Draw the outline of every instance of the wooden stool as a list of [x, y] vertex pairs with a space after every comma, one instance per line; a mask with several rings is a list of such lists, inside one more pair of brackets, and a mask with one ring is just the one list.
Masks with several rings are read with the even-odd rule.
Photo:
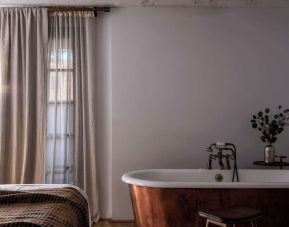
[[250, 223], [252, 227], [257, 227], [257, 223], [256, 221], [262, 217], [263, 217], [263, 213], [260, 210], [243, 207], [235, 207], [233, 208], [229, 208], [212, 211], [199, 211], [199, 215], [207, 219], [206, 226], [207, 227], [211, 224], [217, 225], [218, 226], [227, 227], [231, 226], [236, 227], [236, 224], [243, 223]]

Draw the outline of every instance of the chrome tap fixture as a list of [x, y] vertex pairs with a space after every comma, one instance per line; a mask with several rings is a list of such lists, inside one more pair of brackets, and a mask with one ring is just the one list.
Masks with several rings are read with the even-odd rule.
[[[232, 182], [234, 182], [236, 177], [237, 182], [239, 182], [239, 178], [238, 173], [236, 155], [236, 148], [234, 144], [230, 143], [222, 143], [218, 142], [220, 143], [214, 143], [209, 146], [206, 150], [206, 151], [210, 152], [208, 160], [208, 169], [212, 169], [212, 161], [217, 159], [219, 167], [222, 170], [226, 169], [227, 170], [231, 170], [230, 160], [232, 160], [234, 165], [233, 172]], [[223, 159], [225, 159], [225, 163], [224, 165]]]

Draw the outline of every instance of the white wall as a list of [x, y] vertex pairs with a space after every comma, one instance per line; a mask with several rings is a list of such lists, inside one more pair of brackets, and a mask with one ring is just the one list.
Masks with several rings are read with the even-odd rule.
[[[107, 102], [111, 102], [111, 148], [107, 157], [108, 166], [102, 164], [107, 170], [108, 175], [100, 177], [108, 191], [103, 192], [108, 204], [101, 216], [116, 219], [132, 219], [130, 200], [127, 186], [120, 179], [122, 174], [130, 170], [149, 168], [205, 168], [208, 154], [204, 149], [211, 143], [217, 141], [228, 141], [237, 144], [239, 168], [254, 168], [253, 161], [262, 159], [264, 145], [260, 142], [258, 132], [250, 128], [250, 116], [264, 107], [276, 107], [280, 104], [288, 106], [289, 88], [289, 9], [204, 9], [182, 8], [124, 8], [113, 10], [107, 17], [109, 29], [109, 35], [110, 71], [107, 76], [112, 79], [111, 86], [107, 91]], [[289, 127], [276, 144], [278, 153], [289, 155]]]
[[96, 139], [97, 141], [98, 169], [99, 187], [95, 189], [100, 191], [100, 202], [101, 218], [109, 218], [112, 216], [112, 212], [111, 208], [112, 204], [111, 198], [112, 192], [112, 183], [111, 178], [112, 174], [111, 161], [111, 72], [110, 74], [111, 67], [110, 63], [111, 59], [111, 54], [110, 47], [111, 43], [110, 38], [111, 37], [110, 32], [111, 27], [109, 14], [103, 13], [98, 13], [97, 22], [98, 20], [97, 29], [97, 38], [95, 42], [96, 46], [94, 47], [97, 54], [96, 65], [97, 70], [95, 80], [96, 78], [96, 84], [95, 88], [97, 92], [97, 99], [95, 100], [97, 117], [96, 115], [97, 135]]

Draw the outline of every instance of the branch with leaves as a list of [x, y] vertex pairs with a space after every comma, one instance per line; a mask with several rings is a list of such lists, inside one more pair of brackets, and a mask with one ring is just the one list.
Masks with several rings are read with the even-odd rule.
[[261, 140], [266, 143], [271, 144], [275, 143], [277, 140], [277, 136], [283, 132], [284, 131], [284, 127], [289, 125], [289, 109], [282, 110], [282, 106], [278, 106], [278, 113], [273, 114], [269, 108], [267, 108], [263, 111], [259, 111], [255, 116], [254, 114], [251, 120], [252, 128], [257, 129], [261, 132]]

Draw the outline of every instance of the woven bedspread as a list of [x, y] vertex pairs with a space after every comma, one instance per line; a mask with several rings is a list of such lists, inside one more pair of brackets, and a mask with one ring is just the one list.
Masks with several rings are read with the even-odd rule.
[[21, 191], [4, 191], [0, 190], [0, 226], [23, 227], [39, 226], [44, 227], [89, 227], [89, 214], [87, 201], [75, 188], [59, 188], [57, 189], [45, 189]]

